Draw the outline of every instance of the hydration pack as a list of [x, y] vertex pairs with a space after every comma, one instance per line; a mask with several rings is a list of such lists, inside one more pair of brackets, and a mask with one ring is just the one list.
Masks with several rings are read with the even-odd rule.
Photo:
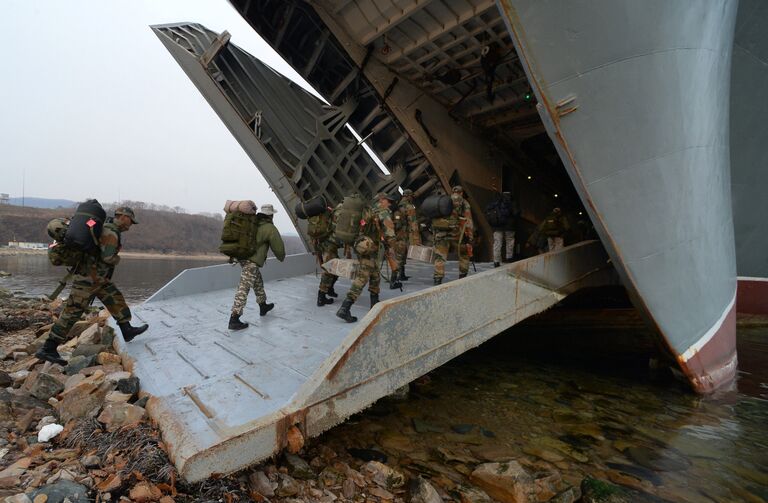
[[336, 223], [333, 235], [335, 239], [339, 240], [346, 244], [353, 245], [355, 242], [360, 232], [361, 220], [363, 215], [363, 211], [366, 206], [365, 202], [360, 195], [354, 194], [345, 198], [336, 212]]
[[508, 200], [502, 197], [498, 197], [488, 204], [485, 211], [485, 215], [489, 224], [493, 227], [503, 227], [507, 225], [512, 215], [512, 209]]
[[73, 217], [71, 218], [62, 243], [67, 247], [84, 252], [91, 252], [99, 247], [99, 239], [101, 235], [106, 216], [106, 212], [101, 205], [96, 199], [89, 199], [84, 202], [79, 204]]
[[237, 212], [226, 213], [221, 238], [222, 243], [219, 248], [220, 253], [238, 260], [247, 259], [255, 253], [256, 243], [255, 244], [256, 231], [258, 226], [256, 215]]

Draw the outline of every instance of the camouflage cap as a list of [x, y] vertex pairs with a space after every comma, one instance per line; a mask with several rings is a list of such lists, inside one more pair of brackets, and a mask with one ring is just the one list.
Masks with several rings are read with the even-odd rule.
[[115, 216], [122, 215], [128, 216], [134, 225], [139, 223], [136, 221], [134, 212], [131, 208], [126, 206], [121, 206], [123, 207], [119, 207], [114, 211]]
[[463, 192], [463, 187], [459, 185], [457, 185], [452, 188], [452, 192], [457, 193], [461, 192], [462, 194]]
[[378, 192], [374, 197], [375, 200], [386, 199], [391, 200], [389, 201], [394, 201], [397, 199], [395, 195], [384, 193], [386, 192]]
[[410, 189], [405, 189], [402, 194], [405, 197], [411, 196], [413, 195], [413, 191]]

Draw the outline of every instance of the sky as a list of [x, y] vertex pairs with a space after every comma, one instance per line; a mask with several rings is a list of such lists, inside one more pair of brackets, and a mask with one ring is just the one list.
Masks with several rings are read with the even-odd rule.
[[0, 47], [4, 47], [0, 87], [0, 192], [22, 196], [78, 200], [95, 197], [104, 202], [136, 200], [185, 208], [189, 212], [221, 212], [226, 199], [252, 199], [258, 204], [272, 203], [278, 210], [275, 220], [279, 228], [295, 232], [286, 212], [256, 167], [148, 26], [176, 22], [197, 22], [216, 32], [229, 31], [234, 43], [293, 80], [309, 86], [258, 36], [225, 0], [3, 0], [0, 21]]

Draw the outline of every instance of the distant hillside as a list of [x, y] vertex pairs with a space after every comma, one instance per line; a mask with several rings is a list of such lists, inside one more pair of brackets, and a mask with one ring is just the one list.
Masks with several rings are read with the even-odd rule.
[[[136, 217], [140, 224], [132, 227], [130, 231], [123, 235], [123, 246], [126, 251], [163, 253], [196, 254], [218, 253], [221, 230], [223, 223], [220, 216], [216, 218], [207, 216], [148, 209], [136, 209]], [[8, 205], [0, 205], [0, 245], [6, 245], [11, 240], [38, 242], [51, 242], [46, 230], [47, 222], [55, 217], [71, 216], [73, 209], [51, 209], [33, 208]], [[287, 254], [302, 253], [306, 250], [298, 236], [284, 236]]]
[[27, 197], [23, 198], [19, 197], [13, 197], [9, 199], [10, 205], [22, 206], [22, 203], [25, 207], [40, 208], [49, 208], [53, 209], [58, 208], [73, 208], [77, 203], [76, 201], [61, 199], [52, 199], [32, 197]]

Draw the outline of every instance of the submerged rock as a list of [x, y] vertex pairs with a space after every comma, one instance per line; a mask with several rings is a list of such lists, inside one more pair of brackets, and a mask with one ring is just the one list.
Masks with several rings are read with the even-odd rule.
[[503, 503], [521, 503], [528, 502], [530, 495], [535, 493], [533, 477], [516, 461], [511, 460], [506, 462], [494, 463], [486, 463], [478, 466], [470, 477], [471, 481], [480, 487], [492, 498]]

